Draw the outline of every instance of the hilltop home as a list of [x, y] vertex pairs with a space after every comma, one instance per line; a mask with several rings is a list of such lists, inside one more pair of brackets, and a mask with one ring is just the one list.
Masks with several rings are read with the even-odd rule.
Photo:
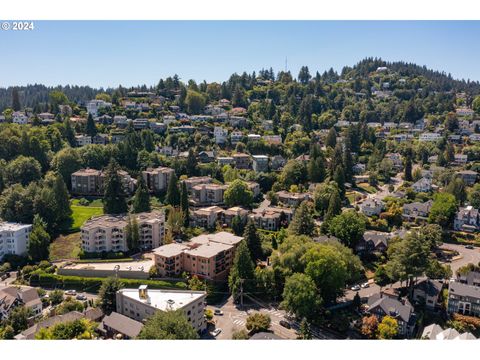
[[234, 160], [235, 167], [238, 169], [250, 169], [250, 165], [251, 159], [249, 155], [248, 154], [240, 153], [235, 153], [237, 154], [233, 154], [232, 156]]
[[82, 134], [78, 134], [80, 135], [75, 135], [75, 137], [76, 145], [79, 147], [92, 144], [92, 139], [90, 136]]
[[295, 210], [288, 208], [268, 207], [261, 209], [254, 209], [252, 214], [249, 215], [249, 218], [252, 219], [257, 227], [265, 230], [274, 231], [278, 231], [281, 226], [285, 227], [289, 224], [292, 219]]
[[389, 241], [391, 237], [391, 234], [383, 232], [375, 231], [366, 231], [356, 247], [356, 251], [359, 253], [383, 253], [387, 250]]
[[[128, 216], [124, 215], [101, 215], [103, 216], [94, 217], [84, 223], [81, 228], [82, 249], [86, 252], [94, 253], [105, 252], [124, 252], [129, 250], [127, 239], [126, 229], [128, 222]], [[149, 213], [143, 213], [133, 214], [138, 224], [139, 230], [139, 238], [138, 247], [143, 250], [153, 249], [163, 244], [165, 236], [165, 214], [161, 211], [153, 211]]]
[[476, 182], [478, 173], [474, 171], [470, 170], [464, 170], [456, 172], [456, 175], [462, 178], [462, 179], [466, 185], [471, 186], [475, 184]]
[[153, 315], [157, 311], [167, 312], [168, 311], [181, 311], [196, 331], [201, 332], [206, 329], [206, 321], [204, 316], [206, 291], [178, 290], [158, 290], [148, 289], [147, 285], [142, 285], [137, 289], [122, 289], [116, 292], [116, 307], [117, 313], [124, 315], [141, 323]]
[[425, 132], [419, 135], [419, 141], [432, 142], [439, 140], [441, 138], [441, 134], [437, 133]]
[[474, 232], [480, 230], [480, 223], [479, 210], [474, 208], [471, 206], [467, 206], [465, 207], [461, 207], [457, 213], [454, 220], [454, 230], [461, 231], [470, 232]]
[[268, 170], [269, 160], [268, 156], [264, 155], [253, 155], [252, 157], [253, 161], [252, 163], [252, 167], [255, 172], [267, 172]]
[[227, 142], [228, 130], [218, 126], [215, 126], [214, 131], [215, 143], [218, 144], [223, 144]]
[[436, 280], [431, 280], [427, 278], [422, 280], [415, 284], [413, 292], [413, 300], [418, 303], [424, 303], [427, 309], [433, 310], [437, 307], [441, 306], [440, 297], [441, 292], [443, 286], [441, 282]]

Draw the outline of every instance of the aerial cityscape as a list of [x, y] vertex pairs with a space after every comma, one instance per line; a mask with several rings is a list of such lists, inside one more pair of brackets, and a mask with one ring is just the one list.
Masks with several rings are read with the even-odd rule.
[[289, 65], [287, 53], [280, 68], [239, 69], [218, 81], [202, 80], [201, 69], [193, 80], [174, 73], [158, 78], [152, 73], [151, 85], [42, 84], [35, 81], [13, 83], [16, 74], [8, 74], [8, 85], [0, 84], [0, 340], [138, 340], [256, 340], [414, 339], [435, 340], [479, 339], [480, 331], [480, 79], [457, 77], [443, 68], [370, 54], [355, 62], [321, 68]]

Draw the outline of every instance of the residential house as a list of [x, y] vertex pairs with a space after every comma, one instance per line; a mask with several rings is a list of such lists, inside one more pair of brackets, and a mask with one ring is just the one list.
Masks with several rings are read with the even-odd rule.
[[234, 217], [239, 216], [245, 223], [248, 213], [249, 212], [241, 207], [236, 206], [228, 209], [223, 212], [223, 222], [226, 226], [230, 227], [232, 226], [232, 222]]
[[359, 253], [383, 253], [387, 251], [389, 241], [391, 237], [391, 234], [384, 232], [374, 231], [366, 231], [356, 247], [356, 251]]
[[408, 221], [416, 221], [418, 220], [423, 221], [427, 220], [433, 203], [434, 202], [430, 200], [424, 203], [416, 202], [408, 204], [404, 204], [403, 207], [402, 217]]
[[17, 111], [12, 114], [12, 122], [16, 124], [23, 125], [27, 124], [28, 122], [28, 116], [23, 112]]
[[462, 178], [462, 179], [467, 186], [471, 186], [475, 184], [477, 179], [478, 174], [476, 171], [468, 170], [464, 170], [456, 172], [456, 175]]
[[252, 155], [252, 167], [255, 172], [267, 172], [268, 170], [269, 164], [269, 160], [268, 156], [264, 155]]
[[109, 108], [113, 105], [112, 104], [104, 101], [105, 100], [96, 100], [96, 99], [88, 102], [86, 105], [87, 110], [88, 114], [90, 114], [95, 117], [98, 115], [98, 111], [101, 109], [105, 108]]
[[381, 213], [385, 206], [385, 204], [382, 200], [375, 198], [368, 198], [360, 204], [359, 205], [360, 211], [367, 216], [377, 216]]
[[455, 154], [454, 157], [454, 164], [457, 165], [461, 166], [466, 164], [468, 161], [468, 156], [465, 154]]
[[235, 153], [237, 154], [233, 154], [232, 156], [234, 160], [235, 167], [238, 169], [250, 169], [250, 167], [251, 159], [249, 155], [244, 153]]
[[433, 142], [438, 140], [441, 138], [441, 134], [437, 133], [428, 132], [424, 132], [419, 135], [419, 141], [429, 142]]
[[424, 340], [474, 340], [477, 338], [469, 332], [467, 332], [460, 334], [456, 329], [450, 328], [444, 329], [440, 326], [436, 324], [432, 324], [425, 327], [422, 334], [421, 339]]
[[306, 200], [309, 200], [311, 197], [309, 193], [293, 193], [285, 191], [280, 191], [276, 193], [276, 194], [278, 198], [279, 202], [287, 206], [293, 207], [297, 207], [302, 202]]
[[412, 189], [416, 192], [430, 192], [432, 189], [432, 183], [431, 179], [425, 178], [423, 178], [419, 180], [412, 185]]
[[265, 135], [262, 137], [265, 142], [265, 143], [273, 145], [278, 145], [282, 144], [282, 139], [280, 135]]
[[76, 145], [79, 147], [87, 145], [92, 144], [92, 139], [90, 136], [82, 134], [78, 134], [80, 135], [75, 135], [75, 137]]
[[200, 163], [210, 163], [214, 161], [215, 161], [215, 152], [213, 151], [202, 151], [198, 153], [197, 158]]
[[413, 301], [421, 304], [425, 304], [426, 308], [430, 310], [434, 310], [436, 308], [441, 306], [441, 292], [443, 286], [441, 282], [436, 280], [432, 280], [428, 278], [424, 278], [426, 279], [421, 280], [415, 284], [413, 292]]
[[282, 169], [285, 165], [286, 164], [286, 160], [280, 155], [275, 155], [270, 158], [270, 166], [271, 170], [278, 171]]
[[232, 144], [232, 145], [236, 145], [237, 143], [242, 141], [244, 136], [242, 132], [238, 131], [233, 131], [230, 135], [230, 140]]
[[143, 327], [144, 326], [142, 322], [134, 320], [128, 317], [114, 311], [109, 315], [105, 316], [98, 326], [98, 330], [105, 338], [116, 339], [135, 339], [140, 333]]
[[479, 210], [474, 208], [470, 205], [465, 207], [460, 207], [455, 217], [454, 222], [454, 230], [460, 231], [471, 232], [475, 232], [480, 230], [480, 223]]
[[385, 159], [386, 158], [392, 161], [393, 167], [396, 171], [403, 169], [403, 162], [401, 154], [397, 153], [389, 153], [385, 155]]
[[274, 231], [278, 231], [282, 227], [287, 227], [293, 217], [294, 211], [293, 209], [276, 207], [269, 207], [258, 209], [254, 209], [252, 213], [248, 218], [252, 219], [257, 227], [265, 230]]
[[214, 131], [215, 143], [218, 144], [223, 144], [227, 142], [228, 130], [223, 128], [224, 127], [215, 126]]
[[33, 325], [14, 337], [17, 340], [34, 340], [36, 335], [43, 329], [47, 329], [52, 327], [58, 324], [63, 323], [71, 322], [85, 318], [85, 316], [83, 313], [76, 311], [72, 311], [61, 315], [56, 315], [48, 318], [44, 320], [38, 322]]
[[216, 159], [218, 164], [221, 166], [230, 165], [234, 164], [234, 159], [233, 157], [223, 156], [218, 156]]
[[18, 287], [10, 286], [0, 289], [0, 321], [8, 319], [13, 309], [20, 306], [23, 306], [30, 310], [32, 314], [31, 318], [35, 318], [42, 315], [42, 304], [36, 288], [30, 287]]
[[368, 307], [368, 313], [376, 316], [379, 322], [381, 322], [384, 316], [390, 316], [396, 319], [398, 324], [398, 335], [401, 337], [411, 337], [414, 333], [417, 318], [413, 307], [408, 300], [403, 298], [399, 300], [386, 294], [385, 291], [371, 295], [368, 299], [367, 305]]

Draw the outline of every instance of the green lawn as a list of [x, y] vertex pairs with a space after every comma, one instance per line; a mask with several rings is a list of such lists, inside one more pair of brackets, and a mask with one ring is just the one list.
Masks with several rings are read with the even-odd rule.
[[73, 212], [72, 216], [73, 218], [73, 222], [71, 232], [79, 231], [84, 222], [93, 216], [99, 215], [103, 215], [103, 207], [88, 206], [72, 205], [71, 208]]
[[51, 243], [49, 248], [50, 254], [50, 261], [65, 259], [78, 259], [81, 248], [80, 247], [81, 241], [79, 232], [68, 235], [61, 235]]
[[373, 193], [377, 192], [376, 188], [375, 188], [367, 183], [361, 183], [356, 185], [358, 186], [356, 187], [360, 188], [369, 193]]

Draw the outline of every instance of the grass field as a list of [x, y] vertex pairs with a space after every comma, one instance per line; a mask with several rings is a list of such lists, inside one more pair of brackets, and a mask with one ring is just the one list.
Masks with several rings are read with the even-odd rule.
[[356, 187], [360, 188], [369, 193], [374, 193], [378, 191], [372, 186], [367, 183], [361, 183], [356, 185], [358, 186]]
[[84, 222], [93, 216], [98, 215], [103, 215], [103, 207], [99, 206], [91, 206], [71, 205], [73, 221], [71, 232], [75, 232], [79, 231]]
[[80, 245], [81, 243], [80, 234], [81, 233], [77, 232], [69, 235], [61, 235], [50, 244], [50, 260], [53, 261], [63, 259], [77, 259], [81, 250]]

